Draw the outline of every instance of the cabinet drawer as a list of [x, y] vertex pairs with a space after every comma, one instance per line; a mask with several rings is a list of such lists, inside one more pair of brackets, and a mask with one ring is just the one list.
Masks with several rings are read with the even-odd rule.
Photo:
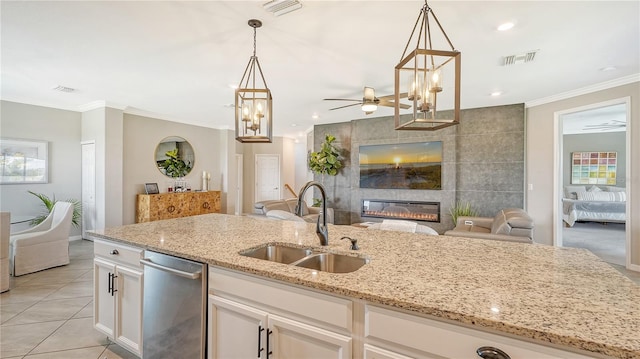
[[142, 257], [143, 249], [115, 243], [113, 242], [94, 239], [94, 253], [96, 257], [100, 257], [136, 268], [141, 268], [139, 261]]
[[328, 329], [352, 332], [352, 301], [320, 293], [270, 281], [218, 268], [211, 267], [209, 271], [209, 293], [224, 297], [230, 297], [236, 300], [240, 299], [247, 304], [269, 311], [289, 315], [294, 314], [300, 319], [324, 326]]
[[476, 350], [481, 347], [488, 346], [497, 348], [503, 351], [512, 358], [534, 359], [566, 358], [579, 359], [585, 359], [590, 357], [545, 346], [455, 325], [385, 309], [367, 304], [365, 312], [365, 342], [374, 344], [403, 352], [410, 356], [427, 357], [470, 358], [477, 357]]

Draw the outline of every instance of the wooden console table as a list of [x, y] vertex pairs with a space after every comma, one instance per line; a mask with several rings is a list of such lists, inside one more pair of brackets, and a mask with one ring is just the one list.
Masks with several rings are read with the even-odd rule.
[[138, 194], [136, 205], [136, 223], [147, 222], [158, 220], [212, 213], [220, 213], [221, 206], [220, 199], [220, 191], [210, 191], [206, 192], [185, 192], [173, 193], [151, 194]]

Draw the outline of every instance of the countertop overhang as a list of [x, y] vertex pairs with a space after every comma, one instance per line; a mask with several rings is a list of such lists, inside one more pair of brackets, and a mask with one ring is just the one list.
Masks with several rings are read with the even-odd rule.
[[[503, 333], [546, 343], [622, 358], [640, 358], [640, 287], [587, 250], [467, 238], [372, 230], [350, 226], [329, 226], [329, 245], [321, 250], [369, 257], [370, 262], [353, 273], [332, 274], [241, 256], [239, 252], [262, 244], [276, 242], [320, 248], [314, 224], [299, 222], [258, 219], [248, 216], [209, 214], [190, 217], [129, 225], [91, 232], [92, 237], [107, 239], [285, 282], [453, 321], [480, 329]], [[340, 240], [343, 235], [358, 239], [359, 251], [349, 251], [349, 241]]]

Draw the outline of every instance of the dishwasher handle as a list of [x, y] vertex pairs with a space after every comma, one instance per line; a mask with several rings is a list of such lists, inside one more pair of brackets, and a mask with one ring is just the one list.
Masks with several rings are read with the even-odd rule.
[[201, 275], [201, 271], [191, 272], [187, 272], [157, 264], [146, 258], [144, 258], [139, 260], [140, 264], [154, 268], [163, 271], [182, 277], [190, 279], [198, 279]]

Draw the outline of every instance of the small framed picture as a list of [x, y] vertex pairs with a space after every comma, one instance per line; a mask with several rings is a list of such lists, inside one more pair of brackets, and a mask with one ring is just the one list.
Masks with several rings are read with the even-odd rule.
[[159, 190], [158, 185], [157, 183], [145, 183], [145, 188], [146, 194], [159, 194]]

